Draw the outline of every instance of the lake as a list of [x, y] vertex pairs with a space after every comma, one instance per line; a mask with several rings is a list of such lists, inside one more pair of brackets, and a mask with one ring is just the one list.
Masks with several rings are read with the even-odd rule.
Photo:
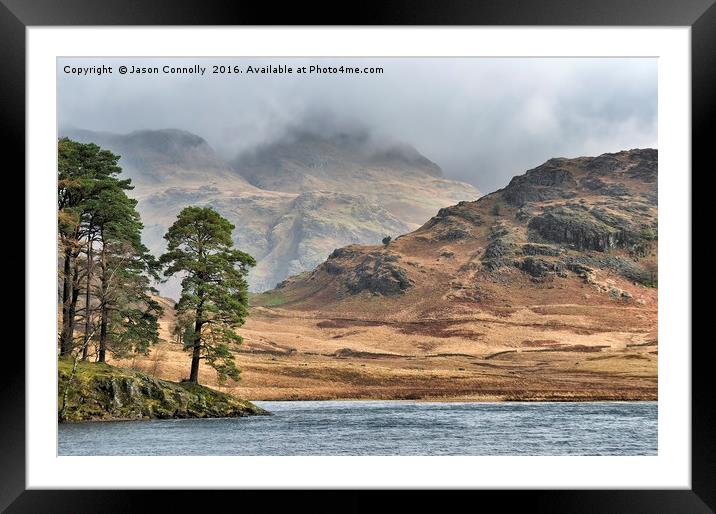
[[657, 455], [657, 402], [605, 402], [583, 403], [560, 402], [472, 403], [441, 403], [386, 401], [256, 401], [258, 405], [274, 415], [239, 418], [160, 420], [59, 424], [59, 455], [425, 455]]

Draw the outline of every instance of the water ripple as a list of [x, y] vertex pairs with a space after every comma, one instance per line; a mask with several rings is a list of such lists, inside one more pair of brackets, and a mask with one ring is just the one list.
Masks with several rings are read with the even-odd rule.
[[271, 417], [137, 421], [67, 424], [59, 425], [59, 455], [565, 455], [657, 455], [657, 406], [656, 402], [538, 403], [440, 403], [383, 401], [317, 401], [273, 402], [254, 402], [273, 413]]

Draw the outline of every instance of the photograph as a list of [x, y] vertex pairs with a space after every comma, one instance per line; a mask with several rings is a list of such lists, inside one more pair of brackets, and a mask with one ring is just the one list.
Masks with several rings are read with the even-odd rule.
[[613, 1], [385, 2], [363, 6], [350, 16], [312, 5], [180, 0], [166, 2], [0, 0], [1, 109], [7, 130], [8, 177], [24, 172], [24, 345], [8, 340], [1, 406], [0, 512], [76, 514], [149, 511], [155, 502], [181, 512], [217, 502], [259, 509], [282, 500], [320, 512], [364, 511], [397, 496], [404, 510], [443, 509], [488, 500], [509, 512], [713, 513], [716, 505], [710, 339], [698, 333], [711, 304], [698, 298], [709, 282], [709, 252], [698, 251], [708, 213], [713, 144], [709, 129], [716, 114], [716, 0]]
[[69, 456], [659, 456], [659, 216], [659, 59], [655, 57], [120, 57], [56, 57], [56, 177], [57, 193], [56, 254], [57, 455]]

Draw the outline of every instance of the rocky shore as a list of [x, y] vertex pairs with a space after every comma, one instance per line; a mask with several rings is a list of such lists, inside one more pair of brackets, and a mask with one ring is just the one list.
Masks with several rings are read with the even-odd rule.
[[100, 421], [150, 419], [240, 417], [254, 415], [269, 415], [266, 411], [249, 402], [204, 386], [182, 382], [178, 383], [158, 379], [143, 373], [111, 366], [107, 364], [80, 362], [72, 376], [72, 360], [61, 359], [58, 364], [58, 418], [62, 422]]

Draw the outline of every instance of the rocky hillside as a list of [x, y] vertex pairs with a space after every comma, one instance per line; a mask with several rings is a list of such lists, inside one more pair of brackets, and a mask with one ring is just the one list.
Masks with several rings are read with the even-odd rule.
[[525, 306], [556, 303], [588, 305], [613, 302], [633, 308], [656, 303], [657, 259], [657, 150], [642, 149], [573, 159], [555, 158], [514, 178], [506, 188], [476, 200], [445, 207], [420, 228], [384, 246], [350, 246], [338, 249], [309, 275], [287, 280], [278, 291], [264, 296], [268, 299], [280, 293], [284, 308], [327, 310], [344, 315], [407, 319], [467, 315], [477, 309], [505, 315]]
[[370, 202], [380, 206], [415, 229], [440, 208], [464, 200], [477, 198], [480, 194], [474, 187], [464, 183], [445, 179], [439, 166], [425, 157], [410, 145], [400, 143], [388, 145], [382, 145], [372, 141], [368, 134], [360, 131], [323, 136], [296, 130], [289, 133], [281, 139], [238, 158], [232, 165], [250, 183], [263, 189], [287, 192], [328, 191], [354, 194], [358, 192]]
[[[440, 168], [407, 144], [376, 148], [362, 135], [349, 134], [322, 138], [308, 134], [293, 133], [290, 137], [238, 158], [230, 165], [221, 159], [202, 137], [179, 130], [139, 131], [128, 134], [116, 134], [67, 129], [61, 133], [80, 141], [94, 142], [121, 155], [120, 165], [136, 186], [134, 191], [145, 226], [144, 241], [156, 255], [164, 249], [163, 235], [179, 211], [187, 205], [211, 205], [236, 225], [235, 243], [256, 258], [258, 263], [248, 276], [252, 291], [268, 290], [290, 275], [313, 269], [325, 259], [333, 249], [350, 244], [376, 244], [385, 236], [395, 236], [415, 228], [439, 208], [461, 200], [478, 198], [480, 192], [470, 185], [441, 178]], [[179, 288], [177, 279], [160, 286], [163, 295], [178, 298]]]
[[[72, 361], [59, 359], [58, 407], [66, 422], [127, 419], [214, 417], [238, 417], [268, 413], [251, 403], [200, 385], [165, 381], [139, 372], [122, 369], [100, 363], [80, 363], [72, 376]], [[65, 390], [67, 390], [66, 407], [63, 412], [65, 401]]]

